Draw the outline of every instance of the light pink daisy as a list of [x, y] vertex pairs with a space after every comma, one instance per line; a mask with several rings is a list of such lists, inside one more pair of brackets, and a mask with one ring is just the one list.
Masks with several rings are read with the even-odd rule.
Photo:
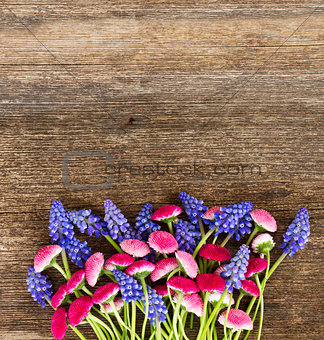
[[144, 242], [136, 239], [129, 239], [122, 241], [120, 244], [121, 249], [128, 254], [129, 254], [135, 257], [143, 257], [149, 254], [150, 253], [150, 249], [148, 245]]
[[51, 302], [53, 308], [57, 308], [62, 304], [66, 297], [68, 293], [67, 292], [67, 284], [64, 284], [60, 286], [57, 291], [52, 297]]
[[151, 280], [154, 282], [160, 279], [170, 273], [175, 269], [179, 267], [179, 266], [178, 262], [176, 258], [164, 258], [166, 259], [161, 259], [161, 260], [155, 263], [155, 268], [151, 274]]
[[139, 260], [130, 265], [125, 271], [126, 274], [132, 276], [133, 276], [136, 278], [144, 278], [151, 274], [155, 268], [155, 266], [153, 263], [143, 260]]
[[215, 270], [214, 273], [215, 274], [219, 276], [221, 276], [221, 273], [225, 271], [225, 266], [227, 265], [223, 264], [225, 265], [222, 265]]
[[275, 220], [273, 216], [268, 212], [262, 209], [259, 209], [255, 210], [251, 210], [250, 214], [255, 223], [260, 227], [265, 230], [271, 232], [275, 232], [277, 229], [277, 225]]
[[164, 254], [168, 254], [173, 253], [177, 250], [178, 246], [178, 243], [172, 234], [169, 233], [164, 231], [156, 231], [151, 234], [150, 234], [148, 242], [150, 247], [156, 251], [161, 253]]
[[267, 266], [267, 261], [266, 259], [258, 258], [250, 258], [248, 262], [247, 270], [245, 273], [245, 278], [249, 278], [250, 277], [265, 270]]
[[81, 323], [83, 319], [87, 318], [89, 312], [93, 305], [91, 298], [88, 296], [83, 296], [73, 301], [69, 308], [68, 312], [68, 316], [69, 322], [72, 327], [74, 327]]
[[116, 268], [120, 270], [124, 270], [126, 268], [134, 262], [134, 258], [131, 256], [127, 254], [123, 253], [118, 253], [113, 255], [108, 259], [106, 260], [104, 268], [106, 269], [106, 266], [108, 269], [108, 264], [112, 265]]
[[261, 233], [263, 234], [259, 234], [252, 242], [251, 248], [252, 246], [252, 248], [255, 253], [259, 253], [266, 254], [267, 252], [272, 250], [275, 244], [275, 243], [272, 236], [270, 234], [266, 233]]
[[[213, 303], [211, 304], [216, 304], [220, 299], [223, 293], [224, 292], [215, 292], [211, 294], [210, 294], [209, 298], [209, 302]], [[233, 298], [231, 300], [230, 293], [227, 293], [223, 299], [222, 303], [220, 307], [221, 308], [223, 308], [229, 305], [230, 301], [232, 306], [235, 302]]]
[[[159, 285], [154, 287], [153, 287], [156, 291], [157, 293], [163, 297], [164, 297], [168, 296], [168, 289], [166, 285]], [[170, 293], [171, 295], [175, 293], [172, 289], [170, 289]]]
[[55, 338], [59, 340], [63, 339], [68, 329], [67, 322], [67, 314], [65, 308], [58, 308], [54, 313], [52, 317], [51, 324], [51, 330], [54, 337]]
[[[235, 332], [239, 330], [252, 330], [253, 328], [253, 324], [251, 318], [246, 313], [241, 310], [237, 309], [230, 309], [228, 315], [226, 327], [232, 329], [234, 333]], [[226, 312], [225, 310], [219, 317], [218, 320], [220, 324], [224, 325], [225, 322]]]
[[152, 218], [154, 220], [166, 222], [173, 221], [175, 217], [179, 215], [182, 211], [183, 210], [179, 207], [174, 205], [167, 205], [163, 206], [158, 209], [153, 213]]
[[197, 276], [198, 272], [198, 266], [192, 255], [189, 253], [182, 251], [181, 252], [180, 250], [176, 252], [175, 255], [178, 260], [180, 264], [180, 265], [188, 276], [193, 279], [194, 278]]
[[108, 271], [112, 271], [117, 268], [116, 267], [116, 266], [109, 262], [109, 259], [105, 261], [104, 266], [104, 270]]
[[211, 293], [218, 292], [223, 292], [225, 288], [225, 280], [219, 276], [215, 274], [212, 274], [206, 273], [204, 274], [199, 274], [196, 279], [197, 284], [200, 290]]
[[201, 216], [205, 219], [211, 220], [215, 219], [214, 213], [215, 215], [215, 213], [219, 213], [221, 212], [220, 208], [222, 207], [218, 206], [215, 206], [210, 208], [203, 214], [205, 215]]
[[[184, 295], [182, 299], [181, 300], [181, 305], [189, 312], [195, 313], [198, 317], [202, 317], [203, 313], [203, 302], [199, 294], [195, 293], [194, 294]], [[175, 294], [173, 298], [174, 302], [177, 302], [178, 298], [178, 294]]]
[[93, 303], [96, 304], [107, 302], [108, 302], [114, 298], [117, 294], [119, 292], [120, 288], [118, 284], [113, 282], [112, 282], [105, 284], [105, 285], [98, 288], [93, 295], [92, 300]]
[[200, 256], [209, 260], [220, 261], [227, 261], [231, 259], [231, 256], [229, 251], [225, 248], [219, 245], [213, 244], [204, 244], [199, 251]]
[[73, 274], [67, 283], [67, 292], [68, 294], [72, 294], [75, 290], [77, 290], [81, 289], [84, 284], [85, 278], [85, 271], [86, 270], [82, 269]]
[[34, 259], [34, 268], [36, 272], [40, 272], [52, 265], [53, 261], [61, 252], [63, 248], [58, 245], [49, 245], [40, 249], [37, 253]]
[[85, 276], [88, 283], [91, 287], [95, 286], [100, 275], [103, 267], [104, 261], [104, 256], [102, 253], [98, 252], [94, 254], [86, 261], [85, 266]]
[[183, 294], [187, 294], [198, 293], [200, 290], [197, 285], [196, 282], [190, 279], [180, 276], [174, 276], [168, 280], [166, 284], [169, 288], [174, 290], [175, 292]]
[[242, 281], [241, 290], [248, 295], [258, 298], [260, 294], [259, 288], [258, 287], [255, 282], [251, 280], [246, 279]]
[[[115, 297], [113, 301], [113, 302], [115, 306], [117, 311], [120, 311], [124, 305], [124, 302], [121, 297]], [[104, 312], [104, 310], [108, 313], [110, 314], [113, 313], [113, 310], [110, 304], [111, 303], [105, 303], [101, 305], [101, 312]]]

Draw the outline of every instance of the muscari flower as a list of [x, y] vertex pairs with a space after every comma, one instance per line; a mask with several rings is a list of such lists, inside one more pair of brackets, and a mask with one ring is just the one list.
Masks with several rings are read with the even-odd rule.
[[[155, 289], [154, 289], [149, 286], [147, 286], [148, 302], [148, 318], [150, 319], [150, 323], [153, 325], [155, 322], [157, 318], [162, 322], [166, 321], [166, 316], [168, 312], [166, 307], [163, 301], [162, 296], [157, 293]], [[144, 312], [146, 312], [145, 296], [142, 296], [142, 300], [144, 301]]]
[[122, 296], [122, 299], [128, 303], [128, 302], [133, 301], [140, 301], [144, 295], [142, 286], [137, 280], [130, 276], [114, 268], [113, 273], [115, 278], [120, 287], [121, 292]]
[[[253, 328], [253, 323], [251, 319], [248, 315], [248, 314], [238, 309], [230, 309], [228, 315], [226, 326], [228, 328], [230, 328], [235, 332], [239, 330], [252, 330]], [[225, 311], [219, 316], [218, 320], [220, 324], [224, 325], [227, 311]]]
[[156, 210], [153, 214], [152, 217], [153, 220], [165, 222], [172, 222], [182, 211], [183, 210], [179, 207], [175, 205], [165, 205]]
[[192, 196], [184, 192], [181, 192], [179, 196], [180, 201], [181, 201], [185, 208], [185, 211], [189, 218], [192, 224], [196, 225], [196, 229], [199, 230], [198, 219], [198, 218], [202, 218], [202, 219], [205, 224], [209, 224], [209, 220], [203, 218], [204, 213], [209, 209], [204, 205], [202, 200], [199, 200]]
[[160, 229], [161, 227], [157, 224], [152, 221], [152, 216], [154, 208], [153, 207], [150, 203], [146, 203], [139, 213], [138, 217], [136, 218], [136, 222], [135, 227], [140, 235], [142, 240], [147, 241], [150, 233], [151, 233]]
[[101, 306], [101, 312], [108, 312], [106, 313], [110, 314], [114, 313], [113, 309], [111, 305], [111, 303], [113, 303], [114, 304], [117, 311], [120, 311], [124, 305], [124, 302], [122, 298], [120, 297], [116, 297], [112, 300], [114, 301], [109, 303], [103, 303]]
[[126, 268], [134, 262], [134, 258], [131, 256], [127, 254], [123, 253], [118, 253], [111, 256], [111, 257], [107, 259], [104, 265], [104, 269], [112, 271], [112, 270], [116, 268], [120, 270], [124, 270]]
[[51, 330], [54, 337], [55, 338], [59, 340], [63, 339], [68, 329], [67, 322], [67, 314], [65, 308], [58, 308], [54, 313], [52, 317], [51, 324]]
[[[183, 306], [187, 312], [191, 312], [195, 314], [199, 317], [202, 317], [203, 313], [203, 302], [199, 294], [195, 293], [194, 294], [184, 295], [182, 298], [181, 302], [181, 306]], [[173, 300], [174, 298], [174, 302], [177, 302], [178, 298], [178, 294], [175, 294]]]
[[68, 316], [69, 322], [72, 327], [74, 327], [81, 323], [83, 319], [87, 318], [89, 312], [93, 305], [93, 303], [90, 297], [88, 296], [82, 296], [73, 301], [69, 308], [68, 312]]
[[229, 251], [225, 248], [219, 245], [211, 244], [204, 244], [199, 251], [198, 255], [208, 260], [221, 261], [227, 261], [231, 259], [231, 256]]
[[223, 278], [215, 274], [206, 273], [204, 274], [199, 274], [196, 279], [197, 284], [200, 290], [211, 293], [219, 292], [223, 292], [225, 288], [225, 282]]
[[221, 276], [221, 273], [227, 270], [225, 268], [226, 264], [223, 265], [219, 266], [214, 272], [214, 274]]
[[150, 249], [148, 245], [144, 242], [136, 239], [129, 239], [122, 241], [120, 244], [121, 249], [128, 254], [129, 254], [135, 257], [143, 257], [149, 254], [150, 253]]
[[178, 262], [176, 258], [165, 258], [155, 263], [155, 268], [151, 274], [151, 280], [154, 282], [164, 277], [168, 274], [172, 272], [174, 270], [179, 267], [179, 266]]
[[224, 269], [226, 270], [221, 273], [221, 277], [226, 280], [226, 287], [228, 287], [228, 292], [232, 292], [233, 288], [239, 289], [242, 284], [242, 280], [244, 280], [247, 269], [250, 251], [248, 246], [244, 245], [241, 245], [236, 255], [232, 258], [230, 263], [225, 265]]
[[180, 219], [176, 219], [174, 222], [174, 226], [175, 232], [174, 236], [177, 242], [178, 242], [178, 246], [179, 250], [185, 251], [190, 253], [192, 254], [197, 246], [201, 239], [201, 234], [200, 232], [196, 230], [195, 226], [186, 221], [184, 221]]
[[79, 290], [84, 286], [85, 280], [85, 271], [86, 270], [82, 269], [72, 274], [72, 275], [70, 279], [68, 280], [67, 285], [67, 292], [68, 294], [72, 294], [75, 290]]
[[125, 271], [126, 274], [131, 276], [137, 279], [144, 278], [151, 274], [155, 268], [155, 266], [153, 263], [143, 260], [138, 260], [140, 261], [136, 261], [129, 266], [127, 268]]
[[161, 253], [164, 254], [168, 254], [173, 253], [177, 250], [178, 246], [178, 243], [172, 234], [164, 231], [156, 231], [151, 234], [150, 234], [148, 242], [150, 247], [156, 251]]
[[181, 267], [185, 273], [187, 275], [192, 279], [196, 277], [198, 273], [198, 266], [196, 262], [191, 254], [183, 251], [177, 251], [175, 254], [176, 257]]
[[267, 266], [267, 260], [262, 258], [252, 258], [248, 260], [248, 265], [245, 273], [245, 277], [248, 278], [265, 270]]
[[291, 258], [299, 249], [303, 249], [307, 241], [310, 234], [310, 228], [308, 212], [306, 208], [300, 208], [298, 211], [296, 216], [293, 221], [289, 226], [283, 237], [283, 244], [282, 242], [281, 247], [284, 253], [289, 255]]
[[266, 233], [262, 233], [253, 239], [251, 246], [253, 250], [255, 253], [266, 254], [272, 250], [275, 244], [273, 238], [270, 234]]
[[169, 288], [173, 290], [177, 293], [184, 294], [189, 294], [198, 293], [200, 290], [196, 282], [190, 279], [180, 276], [174, 276], [168, 280], [166, 284]]
[[92, 297], [92, 301], [94, 304], [107, 303], [114, 299], [115, 297], [118, 293], [120, 289], [119, 285], [117, 283], [111, 282], [110, 282], [98, 288], [95, 292]]
[[103, 268], [104, 262], [104, 257], [102, 253], [98, 252], [97, 252], [90, 257], [85, 264], [85, 276], [88, 283], [91, 287], [95, 286]]
[[51, 303], [51, 304], [53, 308], [57, 308], [67, 300], [68, 295], [67, 288], [67, 284], [64, 284], [59, 287], [56, 293], [52, 296]]
[[26, 279], [26, 280], [28, 287], [28, 291], [30, 292], [33, 299], [44, 308], [46, 306], [47, 300], [51, 300], [52, 293], [51, 289], [52, 285], [46, 275], [41, 275], [41, 273], [36, 272], [33, 266], [30, 266], [28, 270], [28, 275]]
[[49, 245], [40, 249], [37, 253], [34, 259], [34, 268], [36, 272], [40, 272], [42, 271], [51, 265], [55, 260], [57, 256], [61, 253], [62, 249], [63, 248], [58, 245]]

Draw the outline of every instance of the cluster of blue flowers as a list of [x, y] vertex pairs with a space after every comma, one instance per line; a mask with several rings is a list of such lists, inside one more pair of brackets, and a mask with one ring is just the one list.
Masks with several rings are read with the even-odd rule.
[[161, 227], [157, 224], [153, 222], [152, 217], [153, 212], [154, 208], [153, 207], [150, 203], [146, 203], [139, 213], [138, 218], [137, 216], [136, 221], [135, 228], [137, 229], [138, 233], [137, 238], [147, 242], [149, 235], [149, 234], [160, 229]]
[[[161, 295], [156, 292], [156, 290], [148, 286], [147, 285], [148, 301], [148, 318], [150, 319], [150, 323], [153, 325], [158, 317], [161, 322], [163, 322], [166, 320], [166, 316], [168, 312]], [[146, 312], [145, 297], [143, 295], [142, 299], [144, 302], [144, 312]]]
[[140, 301], [144, 295], [142, 286], [137, 280], [123, 272], [119, 270], [115, 269], [114, 268], [113, 273], [115, 278], [120, 287], [121, 292], [122, 296], [122, 299], [128, 303], [128, 302], [133, 301]]
[[52, 291], [51, 289], [52, 285], [47, 276], [36, 272], [33, 266], [30, 266], [28, 270], [28, 275], [26, 280], [28, 287], [28, 291], [30, 292], [33, 299], [44, 308], [47, 304], [47, 300], [45, 299], [51, 300], [52, 295]]
[[201, 234], [200, 232], [196, 230], [195, 226], [186, 221], [184, 221], [180, 219], [176, 219], [174, 222], [175, 234], [174, 236], [178, 243], [179, 247], [180, 250], [188, 252], [192, 254], [197, 246], [201, 239]]
[[283, 244], [282, 242], [281, 247], [284, 253], [288, 254], [291, 258], [299, 249], [303, 249], [305, 244], [308, 240], [310, 233], [310, 228], [308, 212], [306, 208], [300, 208], [298, 211], [296, 216], [293, 221], [289, 226], [283, 237]]
[[230, 293], [233, 292], [233, 287], [239, 290], [242, 284], [242, 280], [245, 280], [245, 272], [246, 274], [249, 259], [249, 255], [250, 251], [249, 247], [245, 245], [241, 245], [238, 252], [236, 254], [231, 260], [230, 264], [225, 265], [224, 270], [221, 275], [226, 281], [226, 285], [229, 289], [228, 290]]

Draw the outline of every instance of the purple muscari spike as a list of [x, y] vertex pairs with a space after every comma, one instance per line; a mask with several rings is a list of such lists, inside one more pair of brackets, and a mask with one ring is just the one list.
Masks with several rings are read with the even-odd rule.
[[80, 267], [83, 268], [85, 263], [87, 260], [92, 254], [91, 249], [87, 246], [87, 242], [85, 241], [82, 242], [78, 239], [74, 237], [73, 236], [72, 240], [67, 240], [67, 242], [62, 244], [62, 245], [66, 250], [68, 255], [73, 262]]
[[138, 217], [136, 219], [135, 229], [137, 229], [138, 233], [143, 241], [148, 241], [149, 234], [160, 229], [161, 227], [157, 224], [152, 221], [152, 216], [154, 208], [153, 207], [150, 203], [146, 203], [139, 213]]
[[30, 266], [28, 270], [28, 275], [26, 279], [27, 285], [33, 299], [44, 308], [47, 304], [47, 300], [51, 300], [52, 294], [53, 294], [51, 289], [52, 285], [47, 276], [36, 272], [33, 266]]
[[114, 269], [113, 272], [114, 276], [116, 279], [118, 284], [119, 284], [122, 296], [122, 299], [128, 303], [131, 301], [140, 301], [143, 297], [144, 296], [143, 289], [142, 285], [137, 280], [123, 272], [116, 269]]
[[200, 232], [196, 230], [195, 226], [186, 221], [184, 221], [180, 219], [176, 219], [174, 222], [175, 234], [174, 236], [177, 241], [179, 246], [178, 249], [184, 251], [188, 252], [192, 254], [197, 246], [201, 239], [201, 234]]
[[243, 280], [245, 280], [245, 273], [247, 269], [249, 259], [249, 255], [250, 251], [249, 247], [245, 245], [241, 245], [236, 255], [232, 258], [230, 263], [224, 266], [224, 270], [221, 274], [221, 277], [225, 279], [226, 283], [226, 287], [229, 287], [228, 292], [233, 292], [233, 288], [240, 289]]
[[[189, 218], [192, 224], [196, 225], [196, 229], [199, 230], [198, 219], [198, 217], [202, 218], [202, 217], [207, 210], [208, 210], [207, 206], [204, 205], [202, 200], [199, 200], [192, 196], [184, 192], [181, 192], [179, 196], [180, 201], [181, 201], [185, 208], [185, 211]], [[210, 223], [210, 221], [206, 219], [202, 219], [205, 225]]]
[[304, 248], [305, 244], [308, 240], [310, 233], [310, 228], [309, 217], [307, 209], [303, 207], [299, 209], [296, 216], [293, 221], [289, 226], [283, 237], [283, 242], [281, 245], [283, 252], [287, 254], [291, 257], [300, 249]]
[[[156, 290], [148, 286], [147, 285], [148, 301], [148, 317], [150, 320], [150, 322], [153, 326], [157, 318], [162, 322], [166, 321], [166, 316], [168, 312], [163, 300], [162, 296], [156, 292]], [[144, 312], [146, 312], [145, 297], [143, 294], [142, 300], [144, 301]]]

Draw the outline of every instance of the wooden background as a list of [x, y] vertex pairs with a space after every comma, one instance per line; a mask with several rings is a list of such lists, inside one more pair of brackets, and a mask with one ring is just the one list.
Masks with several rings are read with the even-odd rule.
[[[270, 280], [265, 297], [266, 308], [263, 340], [324, 339], [323, 299], [324, 221], [323, 197], [324, 127], [324, 16], [322, 2], [318, 0], [292, 1], [288, 0], [260, 1], [52, 1], [8, 0], [0, 2], [0, 195], [1, 208], [0, 229], [1, 274], [0, 293], [0, 340], [52, 340], [50, 329], [51, 308], [42, 309], [30, 298], [25, 281], [27, 269], [38, 249], [48, 243], [48, 216], [51, 200], [61, 199], [66, 209], [91, 208], [102, 216], [104, 200], [110, 198], [121, 208], [132, 223], [144, 203], [150, 202], [156, 207], [168, 203], [177, 203], [178, 192], [185, 191], [203, 200], [208, 205], [225, 205], [243, 200], [252, 200], [255, 207], [270, 210], [278, 221], [278, 232], [273, 236], [279, 246], [283, 234], [299, 207], [307, 206], [311, 217], [311, 238], [305, 250], [286, 260]], [[120, 173], [115, 173], [110, 188], [73, 189], [62, 181], [63, 159], [75, 152], [99, 152], [109, 154]], [[76, 185], [99, 185], [108, 179], [106, 158], [94, 154], [79, 156], [71, 156], [68, 166], [70, 183]], [[94, 251], [103, 249], [107, 257], [113, 250], [103, 242], [90, 239]], [[278, 248], [273, 254], [273, 259], [281, 255]], [[49, 274], [53, 280], [59, 277], [50, 270]], [[160, 166], [159, 174], [151, 167]], [[70, 332], [67, 339], [76, 339]], [[165, 168], [168, 163], [178, 167]], [[90, 340], [95, 338], [85, 330]]]

